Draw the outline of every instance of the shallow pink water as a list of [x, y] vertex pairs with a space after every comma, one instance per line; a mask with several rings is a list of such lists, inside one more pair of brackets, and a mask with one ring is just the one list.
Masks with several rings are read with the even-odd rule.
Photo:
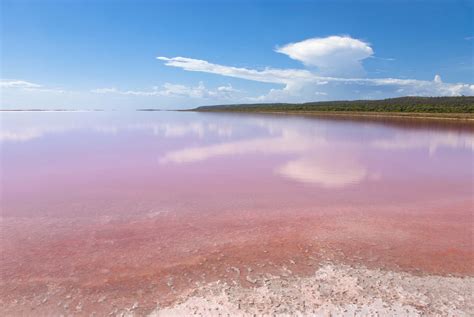
[[[195, 282], [235, 278], [228, 271], [229, 267], [252, 266], [255, 270], [276, 271], [290, 259], [295, 260], [294, 274], [309, 274], [322, 259], [424, 273], [473, 275], [473, 165], [474, 129], [472, 125], [393, 120], [383, 121], [324, 119], [284, 116], [162, 112], [115, 112], [66, 113], [2, 113], [1, 144], [1, 264], [2, 276], [1, 299], [5, 310], [13, 315], [35, 311], [43, 313], [72, 312], [81, 301], [81, 311], [109, 312], [112, 306], [128, 305], [139, 299], [143, 312], [153, 308], [157, 301], [165, 303], [193, 287]], [[104, 295], [108, 300], [97, 302]]]

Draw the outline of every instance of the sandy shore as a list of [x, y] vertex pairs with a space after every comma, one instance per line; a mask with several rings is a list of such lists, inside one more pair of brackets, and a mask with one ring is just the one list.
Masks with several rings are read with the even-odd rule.
[[[163, 316], [291, 316], [439, 316], [472, 316], [474, 312], [474, 277], [417, 276], [406, 273], [378, 270], [325, 263], [312, 276], [301, 278], [291, 276], [291, 272], [288, 268], [288, 274], [277, 276], [270, 274], [252, 276], [252, 272], [242, 272], [234, 267], [236, 274], [246, 274], [246, 279], [256, 286], [249, 288], [218, 281], [199, 288], [170, 307], [158, 308], [149, 315], [154, 317]], [[133, 315], [133, 310], [128, 310], [127, 314]]]

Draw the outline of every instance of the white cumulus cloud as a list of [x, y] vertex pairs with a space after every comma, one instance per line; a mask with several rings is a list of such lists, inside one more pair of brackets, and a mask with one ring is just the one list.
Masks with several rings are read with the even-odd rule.
[[374, 51], [366, 42], [346, 36], [330, 36], [323, 38], [313, 38], [298, 42], [285, 45], [276, 49], [277, 52], [287, 55], [293, 59], [301, 62], [308, 66], [316, 66], [321, 74], [327, 75], [338, 76], [351, 75], [351, 76], [363, 74], [363, 69], [361, 61], [373, 55]]

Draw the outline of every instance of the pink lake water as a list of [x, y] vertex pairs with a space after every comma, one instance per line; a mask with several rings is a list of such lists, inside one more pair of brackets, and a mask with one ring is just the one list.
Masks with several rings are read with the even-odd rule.
[[244, 274], [236, 275], [232, 268], [277, 274], [290, 263], [293, 275], [311, 274], [322, 261], [329, 261], [423, 274], [473, 275], [474, 248], [473, 243], [474, 125], [456, 122], [404, 120], [364, 120], [271, 115], [195, 113], [187, 112], [26, 112], [1, 114], [1, 198], [0, 267], [1, 271], [0, 306], [9, 315], [36, 314], [109, 313], [113, 308], [130, 306], [137, 302], [141, 313], [149, 312], [158, 304], [170, 303], [196, 286], [219, 279], [247, 283]]

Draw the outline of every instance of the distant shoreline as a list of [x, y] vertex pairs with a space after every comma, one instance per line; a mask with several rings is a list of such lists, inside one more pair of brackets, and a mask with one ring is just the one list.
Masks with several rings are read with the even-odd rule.
[[190, 111], [205, 112], [228, 112], [251, 113], [290, 114], [320, 116], [325, 116], [387, 118], [406, 118], [427, 119], [450, 120], [474, 121], [474, 96], [462, 96], [460, 97], [404, 97], [379, 100], [356, 100], [350, 101], [346, 100], [299, 103], [271, 103], [249, 104], [234, 104], [226, 105], [204, 106], [193, 109]]
[[474, 122], [474, 114], [470, 113], [426, 113], [404, 112], [370, 112], [348, 111], [290, 111], [292, 110], [278, 111], [252, 110], [225, 110], [191, 110], [196, 112], [229, 113], [252, 113], [265, 114], [288, 115], [299, 115], [323, 117], [358, 117], [381, 118], [396, 118], [419, 119], [442, 120], [449, 120]]

